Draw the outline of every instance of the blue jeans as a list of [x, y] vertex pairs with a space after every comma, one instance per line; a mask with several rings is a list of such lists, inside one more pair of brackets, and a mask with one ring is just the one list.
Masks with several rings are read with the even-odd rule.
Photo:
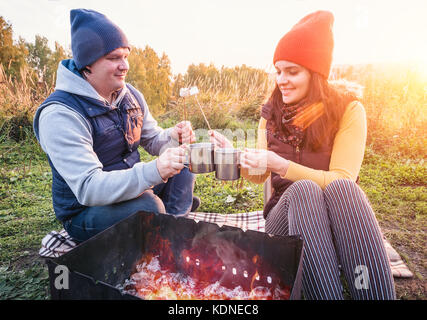
[[71, 237], [80, 242], [84, 241], [90, 238], [118, 222], [139, 211], [153, 212], [158, 213], [166, 213], [174, 215], [183, 215], [188, 213], [191, 209], [194, 189], [195, 175], [185, 168], [178, 174], [168, 179], [167, 183], [160, 184], [151, 189], [145, 191], [137, 198], [109, 205], [103, 206], [88, 207], [80, 213], [63, 223], [64, 227]]

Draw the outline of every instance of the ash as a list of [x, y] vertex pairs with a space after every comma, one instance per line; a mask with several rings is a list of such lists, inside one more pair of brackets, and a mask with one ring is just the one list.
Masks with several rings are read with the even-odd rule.
[[120, 288], [126, 293], [137, 296], [146, 300], [270, 300], [289, 299], [290, 291], [287, 287], [283, 288], [278, 286], [271, 288], [260, 286], [255, 287], [248, 291], [239, 286], [232, 289], [222, 286], [220, 282], [209, 283], [195, 279], [189, 275], [173, 272], [167, 269], [162, 269], [159, 260], [159, 256], [155, 256], [139, 263], [136, 267], [136, 272], [131, 275]]

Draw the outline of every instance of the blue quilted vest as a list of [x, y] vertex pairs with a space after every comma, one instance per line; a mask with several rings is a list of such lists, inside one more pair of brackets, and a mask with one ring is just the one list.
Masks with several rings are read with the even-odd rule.
[[[88, 120], [92, 127], [93, 148], [100, 161], [103, 165], [103, 171], [110, 171], [131, 168], [136, 163], [140, 161], [140, 156], [137, 149], [140, 143], [140, 140], [144, 114], [143, 103], [133, 86], [127, 85], [128, 90], [122, 99], [118, 107], [112, 106], [104, 102], [91, 98], [69, 93], [61, 90], [57, 90], [50, 95], [42, 104], [38, 110], [37, 115], [45, 107], [53, 103], [59, 102], [72, 108]], [[48, 156], [48, 160], [52, 171], [52, 196], [53, 206], [56, 216], [60, 221], [64, 221], [83, 211], [86, 207], [79, 203], [77, 199], [65, 181], [58, 172]], [[35, 132], [37, 137], [39, 132]]]

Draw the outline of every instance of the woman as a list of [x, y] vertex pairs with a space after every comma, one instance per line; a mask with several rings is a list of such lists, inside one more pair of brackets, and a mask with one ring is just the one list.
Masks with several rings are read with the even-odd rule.
[[[353, 299], [395, 299], [394, 283], [380, 229], [368, 200], [357, 184], [357, 180], [364, 154], [366, 139], [366, 115], [362, 105], [353, 94], [345, 90], [340, 90], [327, 83], [332, 59], [333, 41], [332, 30], [333, 16], [330, 12], [318, 11], [307, 16], [297, 23], [279, 42], [275, 50], [273, 62], [277, 71], [275, 88], [266, 104], [262, 107], [258, 135], [257, 149], [245, 149], [241, 157], [242, 175], [250, 181], [262, 183], [270, 176], [274, 192], [264, 208], [267, 233], [281, 235], [301, 235], [304, 241], [303, 280], [303, 291], [305, 299], [344, 299], [340, 276], [342, 271]], [[211, 131], [211, 141], [222, 147], [231, 146], [230, 142], [217, 132]]]

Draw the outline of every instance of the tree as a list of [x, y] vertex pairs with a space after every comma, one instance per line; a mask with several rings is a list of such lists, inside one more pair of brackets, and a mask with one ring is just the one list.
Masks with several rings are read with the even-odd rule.
[[55, 42], [55, 51], [52, 52], [49, 58], [47, 63], [47, 67], [45, 75], [45, 80], [49, 85], [53, 85], [55, 82], [57, 69], [59, 64], [62, 60], [71, 58], [71, 54], [64, 49], [58, 42]]
[[35, 69], [38, 73], [41, 79], [46, 72], [46, 70], [48, 65], [49, 59], [52, 53], [52, 52], [48, 45], [48, 39], [39, 35], [36, 35], [34, 44], [30, 43], [27, 43], [28, 53], [29, 51], [28, 58], [28, 62], [31, 67]]
[[21, 37], [16, 45], [13, 39], [13, 34], [12, 25], [6, 22], [2, 16], [0, 16], [0, 63], [3, 67], [7, 76], [11, 76], [13, 78], [18, 78], [20, 73], [21, 68], [26, 65], [26, 58], [28, 54], [28, 50], [26, 49], [25, 42]]
[[180, 93], [180, 89], [186, 86], [185, 85], [184, 77], [180, 72], [178, 75], [174, 76], [172, 91], [172, 95], [176, 98], [178, 98]]
[[60, 61], [71, 57], [69, 53], [57, 42], [55, 42], [55, 50], [53, 51], [48, 47], [48, 38], [38, 35], [36, 35], [34, 44], [30, 43], [26, 44], [29, 53], [27, 59], [30, 66], [38, 73], [39, 79], [45, 81], [49, 85], [53, 85], [55, 82], [56, 72]]
[[132, 48], [129, 58], [129, 63], [130, 67], [127, 78], [128, 82], [130, 83], [143, 93], [146, 100], [151, 110], [154, 115], [159, 115], [165, 112], [166, 108], [171, 92], [171, 75], [170, 62], [166, 54], [164, 52], [160, 58], [153, 49], [148, 46], [147, 45], [143, 51], [141, 48]]

